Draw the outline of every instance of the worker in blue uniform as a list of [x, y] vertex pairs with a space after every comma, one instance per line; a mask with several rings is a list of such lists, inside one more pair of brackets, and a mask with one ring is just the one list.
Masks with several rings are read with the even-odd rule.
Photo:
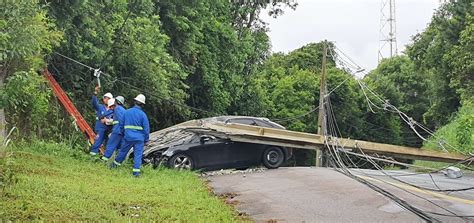
[[119, 166], [125, 159], [128, 153], [133, 146], [134, 152], [133, 176], [137, 177], [140, 176], [140, 169], [142, 161], [143, 149], [144, 145], [148, 143], [150, 130], [149, 123], [147, 116], [142, 109], [145, 104], [145, 97], [143, 94], [139, 94], [138, 96], [134, 98], [135, 106], [125, 111], [123, 118], [123, 122], [120, 123], [121, 128], [123, 128], [124, 132], [124, 136], [120, 150], [117, 156], [114, 161], [111, 165], [112, 168]]
[[[112, 119], [108, 119], [105, 123], [110, 123], [113, 125], [111, 134], [107, 143], [106, 148], [104, 155], [100, 158], [104, 161], [108, 161], [113, 154], [116, 149], [119, 148], [123, 137], [123, 132], [121, 128], [120, 127], [120, 122], [123, 122], [123, 116], [125, 112], [125, 108], [123, 107], [124, 101], [125, 103], [124, 97], [120, 96], [116, 96], [115, 100], [109, 100], [109, 101], [110, 106], [108, 107], [113, 109], [113, 115]], [[110, 103], [112, 101], [115, 103]]]
[[107, 138], [107, 133], [111, 128], [105, 122], [106, 118], [110, 118], [111, 114], [106, 112], [108, 109], [106, 105], [109, 100], [113, 98], [113, 95], [110, 93], [106, 93], [102, 98], [103, 104], [100, 104], [97, 95], [100, 91], [100, 87], [96, 86], [94, 94], [92, 97], [92, 105], [96, 112], [95, 133], [96, 135], [94, 143], [90, 150], [90, 155], [94, 157], [98, 156], [100, 147]]

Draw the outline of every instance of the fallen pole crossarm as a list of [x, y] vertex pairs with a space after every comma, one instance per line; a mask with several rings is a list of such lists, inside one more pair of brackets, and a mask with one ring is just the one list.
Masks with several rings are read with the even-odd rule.
[[312, 144], [318, 146], [324, 145], [324, 137], [321, 135], [292, 131], [281, 129], [269, 128], [239, 124], [228, 124], [224, 125], [218, 124], [208, 124], [204, 126], [215, 131], [223, 132], [229, 135], [238, 136], [236, 135], [251, 137], [256, 137], [263, 140], [270, 140], [268, 141], [277, 140], [284, 140], [290, 142], [296, 142], [301, 143]]
[[443, 162], [456, 162], [468, 160], [471, 157], [456, 153], [451, 153], [435, 151], [417, 148], [387, 144], [371, 142], [359, 140], [346, 139], [342, 138], [338, 138], [340, 144], [345, 145], [344, 148], [359, 149], [367, 153], [377, 153], [395, 156], [401, 158], [414, 159], [434, 161]]
[[[313, 150], [324, 146], [324, 137], [320, 135], [293, 131], [240, 124], [207, 124], [202, 127], [215, 131], [215, 134], [220, 134], [234, 141], [282, 146], [294, 148], [309, 149]], [[474, 158], [460, 154], [434, 151], [410, 147], [371, 142], [359, 140], [340, 138], [331, 138], [328, 143], [338, 146], [342, 146], [346, 149], [361, 150], [367, 153], [371, 153], [384, 154], [396, 157], [419, 160], [425, 160], [441, 162], [450, 162], [452, 163], [465, 161], [470, 162], [468, 161]]]

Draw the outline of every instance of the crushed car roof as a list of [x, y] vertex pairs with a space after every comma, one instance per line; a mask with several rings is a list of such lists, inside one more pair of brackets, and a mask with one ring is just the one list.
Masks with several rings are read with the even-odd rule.
[[216, 117], [212, 117], [195, 120], [191, 120], [154, 132], [150, 134], [150, 141], [149, 145], [144, 148], [144, 156], [159, 150], [191, 142], [194, 139], [200, 135], [208, 133], [216, 137], [220, 137], [210, 130], [207, 126], [218, 123], [223, 124], [227, 123], [229, 120], [238, 119], [248, 119], [259, 120], [264, 121], [273, 125], [277, 128], [285, 129], [284, 127], [266, 118], [245, 116], [218, 116]]

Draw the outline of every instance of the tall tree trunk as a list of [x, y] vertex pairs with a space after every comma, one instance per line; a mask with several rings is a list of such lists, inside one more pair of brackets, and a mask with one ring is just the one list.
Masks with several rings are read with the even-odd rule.
[[252, 7], [252, 11], [249, 16], [249, 18], [247, 24], [247, 28], [251, 28], [252, 25], [255, 19], [257, 11], [258, 13], [259, 11], [260, 10], [256, 10], [260, 7], [258, 2], [257, 1], [250, 7]]

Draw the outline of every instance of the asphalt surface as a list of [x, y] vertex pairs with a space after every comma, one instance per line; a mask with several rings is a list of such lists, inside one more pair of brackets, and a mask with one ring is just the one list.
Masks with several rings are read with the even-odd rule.
[[[294, 167], [272, 170], [218, 174], [210, 174], [205, 176], [216, 194], [228, 197], [228, 202], [236, 205], [238, 211], [246, 214], [252, 219], [258, 222], [274, 221], [281, 222], [424, 222], [421, 218], [401, 207], [396, 203], [365, 185], [334, 170], [325, 168]], [[413, 187], [393, 179], [378, 171], [368, 170], [352, 170], [353, 173], [369, 181], [402, 198], [419, 209], [446, 214], [452, 214], [429, 202], [432, 202], [458, 215], [474, 215], [474, 190], [459, 192], [435, 192]], [[389, 171], [388, 173], [398, 179], [424, 187], [446, 189], [470, 187], [474, 186], [474, 176], [466, 176], [456, 179], [450, 179], [441, 174], [431, 174], [436, 184], [435, 186], [428, 174], [415, 174], [405, 171]], [[444, 222], [474, 222], [474, 218], [465, 218], [430, 215]]]

